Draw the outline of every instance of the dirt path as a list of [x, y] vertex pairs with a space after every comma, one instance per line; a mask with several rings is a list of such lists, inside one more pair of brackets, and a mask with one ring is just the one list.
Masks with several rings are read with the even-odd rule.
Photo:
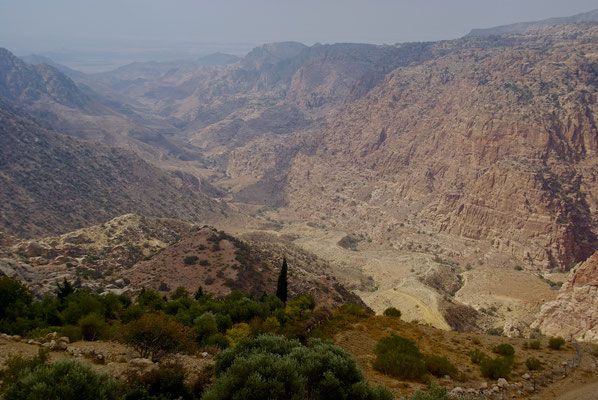
[[592, 382], [594, 383], [587, 384], [563, 394], [555, 398], [558, 400], [598, 400], [598, 382]]

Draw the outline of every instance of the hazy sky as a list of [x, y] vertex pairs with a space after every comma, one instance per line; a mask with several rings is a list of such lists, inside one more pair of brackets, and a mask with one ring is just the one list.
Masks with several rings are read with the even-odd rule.
[[21, 54], [65, 48], [121, 48], [129, 46], [164, 45], [183, 42], [258, 43], [287, 40], [294, 40], [306, 43], [360, 42], [389, 43], [457, 38], [467, 33], [471, 28], [492, 26], [558, 16], [566, 16], [598, 8], [598, 0], [324, 0], [136, 0], [0, 0], [0, 45]]

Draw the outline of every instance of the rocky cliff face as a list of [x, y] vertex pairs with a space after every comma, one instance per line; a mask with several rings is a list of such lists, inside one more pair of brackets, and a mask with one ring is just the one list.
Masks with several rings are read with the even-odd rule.
[[457, 41], [447, 55], [420, 64], [397, 69], [363, 98], [346, 106], [329, 119], [326, 127], [313, 135], [314, 149], [301, 153], [293, 160], [288, 177], [288, 197], [290, 206], [310, 215], [329, 219], [330, 225], [369, 231], [374, 238], [388, 240], [400, 247], [401, 228], [412, 226], [428, 231], [490, 242], [493, 247], [533, 267], [559, 267], [564, 269], [590, 255], [598, 244], [595, 233], [597, 129], [595, 121], [598, 110], [596, 102], [598, 63], [596, 56], [598, 31], [596, 24], [556, 28], [525, 36]]
[[538, 328], [545, 334], [551, 336], [561, 336], [569, 340], [588, 341], [598, 342], [598, 252], [573, 270], [571, 278], [563, 286], [557, 299], [543, 305], [537, 318], [531, 327]]

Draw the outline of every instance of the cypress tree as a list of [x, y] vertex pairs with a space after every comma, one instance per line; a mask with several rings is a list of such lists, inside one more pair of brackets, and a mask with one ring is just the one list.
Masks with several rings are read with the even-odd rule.
[[286, 257], [284, 257], [280, 273], [278, 278], [276, 296], [282, 301], [286, 304], [288, 296], [288, 290], [287, 285], [288, 287], [287, 276], [287, 270], [288, 270]]

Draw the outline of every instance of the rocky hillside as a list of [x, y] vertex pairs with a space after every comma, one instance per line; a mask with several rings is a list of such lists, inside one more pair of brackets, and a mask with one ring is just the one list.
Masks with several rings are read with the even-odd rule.
[[[0, 100], [22, 109], [38, 124], [47, 129], [56, 130], [69, 135], [112, 146], [116, 146], [134, 150], [147, 160], [154, 161], [168, 157], [192, 159], [197, 159], [197, 155], [191, 149], [183, 150], [177, 142], [168, 136], [178, 130], [164, 119], [147, 113], [130, 99], [111, 92], [102, 91], [100, 86], [90, 87], [85, 75], [67, 70], [59, 65], [42, 62], [37, 58], [29, 58], [35, 64], [29, 64], [13, 55], [10, 51], [0, 48]], [[81, 83], [76, 84], [67, 74], [75, 77]]]
[[598, 22], [598, 9], [596, 9], [591, 11], [574, 15], [569, 17], [565, 17], [551, 18], [539, 21], [524, 22], [483, 29], [473, 29], [467, 36], [485, 36], [507, 34], [522, 34], [552, 26], [558, 25], [579, 23], [582, 22]]
[[287, 257], [289, 264], [289, 294], [311, 293], [322, 306], [337, 306], [348, 303], [363, 304], [359, 298], [350, 292], [332, 276], [330, 266], [314, 255], [290, 243], [260, 235], [250, 237], [251, 241], [244, 241], [208, 226], [200, 226], [177, 220], [126, 214], [102, 224], [61, 235], [29, 240], [5, 239], [0, 251], [0, 274], [17, 278], [27, 283], [31, 290], [38, 295], [53, 293], [57, 283], [65, 279], [95, 291], [134, 294], [144, 287], [159, 291], [166, 295], [182, 285], [192, 294], [201, 286], [206, 293], [225, 296], [235, 289], [249, 294], [274, 293], [283, 255]]
[[[328, 118], [326, 125], [315, 132], [289, 164], [288, 175], [278, 170], [286, 183], [286, 199], [290, 207], [315, 218], [328, 221], [328, 225], [366, 234], [400, 249], [410, 244], [401, 237], [409, 230], [486, 241], [496, 251], [534, 268], [557, 267], [565, 269], [590, 255], [597, 246], [594, 215], [596, 200], [595, 165], [597, 145], [596, 136], [597, 47], [598, 27], [594, 24], [558, 28], [524, 36], [483, 39], [464, 39], [451, 44], [452, 51], [431, 61], [396, 69], [364, 97], [347, 105]], [[463, 257], [474, 255], [465, 249], [453, 255]]]
[[545, 335], [561, 336], [571, 340], [597, 342], [598, 340], [598, 252], [572, 270], [570, 279], [561, 288], [557, 299], [543, 305], [537, 319], [532, 326], [540, 329]]
[[[219, 173], [235, 201], [279, 207], [288, 206], [295, 216], [352, 233], [361, 233], [397, 249], [407, 249], [423, 239], [437, 252], [452, 258], [500, 264], [521, 264], [533, 269], [558, 268], [564, 270], [591, 255], [598, 245], [594, 212], [598, 191], [595, 183], [596, 127], [596, 23], [589, 22], [553, 27], [520, 35], [472, 36], [452, 41], [381, 46], [354, 44], [316, 45], [309, 47], [294, 43], [269, 44], [256, 49], [238, 63], [224, 66], [190, 68], [185, 65], [156, 74], [126, 75], [111, 72], [100, 77], [103, 84], [130, 96], [161, 117], [175, 119], [182, 129], [178, 139], [187, 140], [189, 148], [199, 151], [206, 166]], [[476, 248], [465, 248], [470, 239], [476, 242]]]
[[190, 220], [212, 220], [224, 217], [225, 207], [202, 193], [199, 179], [186, 179], [184, 174], [177, 176], [157, 169], [130, 152], [95, 145], [42, 128], [24, 116], [19, 115], [20, 111], [0, 103], [0, 190], [0, 229], [14, 235], [35, 236], [53, 233], [59, 233], [105, 221], [126, 212], [136, 212], [151, 216], [175, 217]]

